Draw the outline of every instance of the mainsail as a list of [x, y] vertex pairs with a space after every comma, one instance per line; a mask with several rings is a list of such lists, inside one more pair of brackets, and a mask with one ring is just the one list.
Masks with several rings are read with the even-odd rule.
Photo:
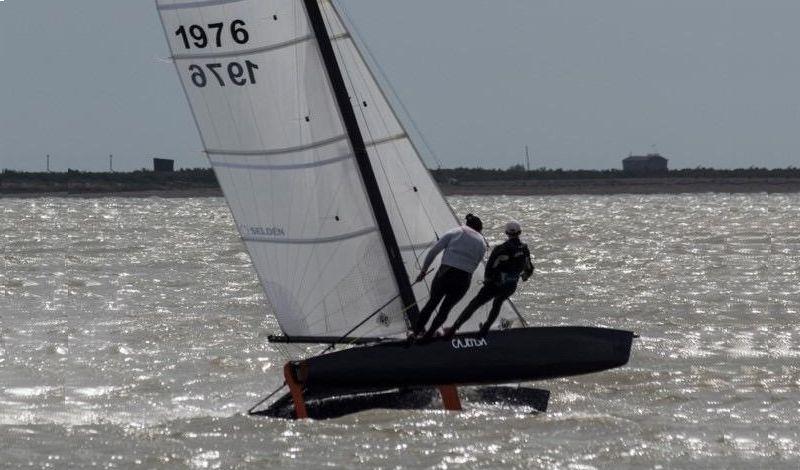
[[[416, 276], [422, 258], [438, 236], [455, 225], [454, 216], [421, 160], [411, 140], [374, 77], [334, 5], [328, 0], [319, 0], [312, 13], [321, 14], [349, 99], [352, 110], [343, 109], [326, 63], [304, 0], [158, 0], [157, 4], [173, 58], [208, 155], [282, 331], [288, 336], [329, 337], [350, 333], [354, 336], [392, 336], [407, 332], [407, 314], [428, 298], [428, 284], [418, 284], [410, 291], [407, 278]], [[345, 116], [354, 112], [372, 172], [366, 175]], [[377, 311], [374, 319], [352, 333], [352, 328]], [[500, 318], [512, 319], [512, 307], [508, 303]], [[370, 177], [379, 189], [379, 195], [370, 190]], [[480, 280], [478, 272], [472, 291]]]

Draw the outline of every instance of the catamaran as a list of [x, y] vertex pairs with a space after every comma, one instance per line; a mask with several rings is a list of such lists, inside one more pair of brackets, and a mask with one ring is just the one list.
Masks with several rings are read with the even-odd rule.
[[[215, 171], [282, 334], [270, 336], [271, 342], [330, 345], [322, 354], [287, 362], [283, 372], [296, 418], [309, 417], [305, 401], [312, 395], [344, 396], [366, 390], [386, 390], [394, 388], [439, 388], [446, 409], [462, 408], [456, 386], [526, 382], [596, 372], [622, 366], [629, 361], [633, 332], [593, 327], [528, 327], [511, 301], [505, 303], [495, 330], [483, 337], [471, 332], [414, 345], [404, 339], [429, 293], [430, 284], [410, 282], [419, 273], [421, 260], [439, 237], [458, 222], [426, 167], [416, 145], [339, 10], [331, 0], [156, 0], [171, 54], [207, 154]], [[478, 271], [464, 303], [475, 295], [483, 276]], [[474, 332], [485, 310], [462, 329]]]

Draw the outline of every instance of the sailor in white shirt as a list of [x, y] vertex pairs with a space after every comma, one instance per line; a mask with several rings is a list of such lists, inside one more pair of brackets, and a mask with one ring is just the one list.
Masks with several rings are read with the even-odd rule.
[[425, 332], [425, 327], [434, 309], [439, 305], [439, 310], [430, 327], [424, 335], [422, 339], [430, 339], [445, 322], [451, 309], [460, 301], [469, 289], [473, 272], [477, 269], [485, 254], [486, 248], [486, 243], [481, 233], [483, 227], [481, 219], [471, 214], [467, 214], [465, 225], [451, 230], [444, 234], [427, 255], [416, 282], [420, 282], [426, 276], [429, 268], [439, 253], [444, 251], [440, 267], [431, 285], [430, 298], [421, 311], [413, 327], [414, 334], [418, 336]]

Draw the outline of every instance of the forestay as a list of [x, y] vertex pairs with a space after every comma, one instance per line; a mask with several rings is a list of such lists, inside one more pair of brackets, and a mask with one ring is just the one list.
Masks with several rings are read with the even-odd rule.
[[[366, 191], [302, 0], [158, 0], [158, 7], [171, 52], [206, 150], [281, 329], [289, 336], [334, 336], [345, 333], [379, 308], [382, 312], [352, 336], [390, 336], [405, 332], [407, 327], [399, 293]], [[322, 0], [323, 11], [389, 215], [410, 276], [415, 276], [425, 249], [454, 224], [453, 216], [330, 2]], [[427, 298], [427, 286], [417, 285], [414, 292], [421, 303]]]

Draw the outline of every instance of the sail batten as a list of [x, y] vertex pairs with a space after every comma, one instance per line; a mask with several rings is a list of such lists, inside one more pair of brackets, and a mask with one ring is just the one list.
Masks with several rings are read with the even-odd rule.
[[204, 7], [225, 5], [229, 4], [242, 2], [247, 0], [201, 0], [197, 1], [178, 3], [170, 3], [158, 2], [157, 7], [159, 10], [166, 11], [183, 9], [200, 8]]
[[250, 170], [277, 171], [282, 171], [299, 170], [330, 165], [338, 163], [345, 160], [349, 160], [353, 158], [352, 155], [346, 155], [344, 156], [331, 158], [326, 160], [321, 160], [309, 163], [304, 163], [280, 165], [258, 164], [234, 163], [230, 163], [213, 160], [211, 160], [212, 165], [216, 167]]
[[330, 243], [357, 238], [377, 232], [378, 228], [373, 228], [331, 237], [307, 239], [294, 239], [274, 238], [250, 236], [243, 236], [242, 238], [244, 241], [260, 243], [287, 244], [299, 245], [308, 244], [314, 245]]
[[267, 150], [231, 150], [209, 149], [204, 152], [211, 155], [227, 155], [250, 156], [266, 156], [290, 154], [294, 153], [326, 146], [333, 143], [345, 141], [347, 139], [347, 135], [340, 135], [323, 140], [289, 148], [278, 148]]
[[374, 147], [386, 143], [390, 142], [404, 139], [408, 139], [408, 135], [404, 133], [399, 133], [401, 134], [392, 135], [385, 137], [372, 141], [367, 142], [364, 144], [368, 147]]

